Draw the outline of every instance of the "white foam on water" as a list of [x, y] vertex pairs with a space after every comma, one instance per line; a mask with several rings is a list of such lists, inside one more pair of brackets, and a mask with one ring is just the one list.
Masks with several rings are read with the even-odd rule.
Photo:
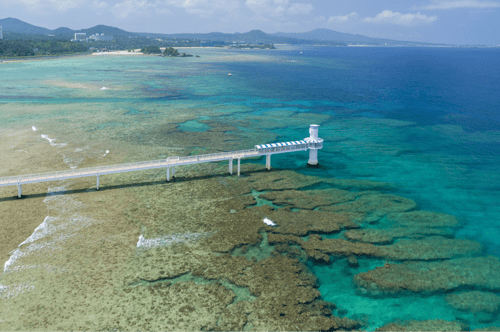
[[276, 224], [272, 221], [267, 218], [265, 218], [264, 217], [263, 222], [270, 226], [276, 226]]
[[93, 224], [94, 220], [84, 216], [78, 212], [84, 204], [77, 201], [65, 193], [65, 186], [50, 187], [44, 201], [50, 211], [53, 210], [64, 213], [69, 213], [69, 216], [60, 217], [46, 216], [42, 224], [37, 227], [31, 236], [21, 243], [16, 250], [11, 251], [12, 255], [4, 265], [4, 273], [21, 271], [30, 268], [35, 268], [38, 266], [26, 266], [18, 264], [19, 259], [33, 252], [45, 249], [52, 251], [62, 249], [62, 245], [70, 238], [76, 236], [78, 231]]
[[141, 233], [136, 247], [140, 248], [149, 249], [155, 247], [172, 245], [177, 243], [181, 243], [192, 242], [209, 235], [212, 233], [206, 232], [201, 232], [199, 233], [179, 233], [152, 239], [145, 239]]
[[66, 194], [65, 186], [61, 186], [59, 187], [53, 187], [49, 188], [47, 195], [43, 202], [47, 204], [50, 204], [49, 208], [59, 210], [57, 211], [64, 212], [77, 210], [83, 207], [83, 203], [77, 201], [70, 196]]
[[59, 148], [68, 145], [65, 143], [60, 143], [58, 144], [53, 142], [57, 139], [52, 139], [47, 136], [49, 135], [46, 135], [42, 134], [41, 137], [49, 141], [51, 146], [54, 146]]
[[80, 148], [76, 148], [74, 152], [80, 152], [84, 150], [85, 149]]
[[46, 216], [43, 223], [38, 226], [35, 230], [32, 235], [20, 244], [19, 243], [19, 247], [25, 244], [33, 242], [41, 238], [45, 237], [54, 233], [57, 229], [56, 227], [52, 225], [52, 221], [56, 221], [60, 218], [54, 217]]
[[103, 87], [99, 90], [108, 90], [108, 88], [107, 87]]
[[18, 249], [15, 249], [9, 259], [9, 260], [4, 263], [4, 273], [8, 272], [11, 265], [19, 258], [23, 256], [25, 256], [25, 254]]
[[54, 139], [50, 139], [48, 136], [48, 135], [41, 134], [41, 137], [45, 139], [49, 140], [50, 144], [51, 143], [56, 140]]
[[68, 165], [69, 165], [71, 169], [78, 167], [78, 165], [85, 159], [83, 158], [70, 158], [65, 155], [61, 153], [60, 153], [63, 157], [63, 162]]
[[[15, 250], [11, 251], [11, 255], [4, 265], [4, 273], [11, 272], [16, 272], [27, 269], [48, 267], [47, 270], [64, 270], [64, 267], [51, 266], [45, 265], [21, 265], [22, 258], [36, 251], [47, 250], [49, 253], [54, 251], [63, 249], [67, 239], [76, 236], [78, 231], [93, 224], [95, 220], [89, 218], [79, 213], [84, 204], [76, 200], [71, 196], [67, 194], [65, 184], [60, 186], [50, 187], [43, 202], [46, 204], [48, 209], [52, 215], [62, 215], [58, 216], [47, 215], [44, 220], [25, 241], [22, 242]], [[30, 290], [32, 286], [26, 285], [20, 285], [6, 286], [2, 285], [1, 292], [5, 298], [5, 289], [9, 289], [9, 298], [23, 292], [21, 288]], [[76, 168], [83, 159], [72, 159], [66, 158], [63, 154], [63, 162], [73, 164], [70, 168]], [[46, 135], [40, 135], [54, 146], [55, 139], [51, 139]], [[45, 255], [45, 253], [39, 253], [39, 255]]]
[[34, 126], [32, 126], [32, 130], [36, 132], [37, 130], [38, 129]]
[[23, 283], [25, 284], [21, 284], [9, 286], [4, 286], [0, 285], [0, 298], [9, 299], [17, 295], [26, 291], [30, 291], [35, 289], [35, 287], [28, 284], [29, 283]]

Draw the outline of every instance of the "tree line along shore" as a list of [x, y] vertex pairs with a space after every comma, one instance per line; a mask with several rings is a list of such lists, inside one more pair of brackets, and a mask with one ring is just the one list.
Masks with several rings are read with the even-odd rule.
[[[118, 48], [112, 47], [108, 47], [104, 42], [102, 46], [100, 43], [87, 44], [62, 40], [0, 40], [0, 59], [4, 58], [28, 58], [52, 56], [70, 55], [83, 54], [98, 51], [108, 51], [115, 50]], [[184, 53], [179, 53], [174, 47], [168, 47], [162, 52], [160, 46], [154, 45], [150, 45], [145, 47], [140, 48], [142, 53], [147, 54], [156, 54], [168, 57], [192, 57], [192, 55]], [[275, 49], [274, 44], [265, 44], [263, 45], [238, 45], [238, 49], [248, 48], [269, 49]], [[131, 52], [130, 48], [121, 48]]]

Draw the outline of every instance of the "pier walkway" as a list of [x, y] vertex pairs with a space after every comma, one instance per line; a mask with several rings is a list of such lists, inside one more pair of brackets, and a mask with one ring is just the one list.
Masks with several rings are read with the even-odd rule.
[[180, 157], [176, 156], [165, 159], [105, 166], [77, 169], [72, 170], [15, 176], [5, 177], [0, 177], [0, 186], [18, 186], [18, 197], [21, 198], [23, 184], [53, 181], [92, 176], [96, 176], [97, 180], [97, 190], [99, 190], [99, 176], [107, 174], [136, 171], [160, 168], [166, 168], [166, 179], [170, 182], [170, 168], [172, 168], [172, 176], [175, 176], [175, 166], [222, 161], [229, 160], [229, 173], [233, 175], [233, 160], [237, 158], [237, 173], [240, 177], [240, 159], [253, 157], [266, 156], [266, 167], [269, 171], [271, 167], [271, 155], [276, 154], [310, 150], [309, 164], [317, 164], [317, 150], [322, 148], [323, 140], [317, 137], [317, 126], [312, 124], [311, 128], [315, 126], [315, 136], [311, 132], [311, 137], [298, 141], [268, 144], [260, 145], [256, 145], [254, 149], [208, 154]]

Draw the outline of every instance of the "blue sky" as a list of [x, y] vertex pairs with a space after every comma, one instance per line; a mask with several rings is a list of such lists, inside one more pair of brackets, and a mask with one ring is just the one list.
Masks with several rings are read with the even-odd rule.
[[180, 33], [185, 32], [246, 32], [253, 29], [259, 29], [269, 33], [281, 31], [288, 32], [301, 32], [319, 28], [326, 28], [342, 32], [384, 38], [415, 41], [461, 44], [500, 44], [500, 0], [420, 0], [416, 1], [322, 0], [0, 0], [0, 18], [14, 17], [32, 24], [52, 29], [60, 27], [68, 27], [74, 29], [88, 28], [100, 24], [110, 25], [134, 32]]

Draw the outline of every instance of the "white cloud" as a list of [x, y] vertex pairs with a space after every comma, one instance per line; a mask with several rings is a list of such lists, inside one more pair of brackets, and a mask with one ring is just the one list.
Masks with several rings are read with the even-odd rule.
[[432, 4], [420, 7], [413, 7], [416, 9], [434, 10], [437, 9], [446, 9], [467, 8], [480, 8], [478, 9], [487, 8], [500, 8], [500, 3], [496, 2], [483, 1], [471, 0], [453, 0], [451, 1], [436, 1]]
[[246, 7], [253, 11], [257, 17], [271, 16], [272, 17], [281, 17], [287, 15], [294, 15], [307, 14], [311, 12], [314, 8], [314, 6], [310, 4], [300, 3], [292, 3], [288, 0], [246, 0], [245, 3]]
[[358, 19], [358, 15], [356, 12], [352, 12], [352, 13], [342, 16], [331, 16], [328, 20], [328, 22], [339, 23], [344, 23], [350, 21], [356, 20]]
[[[37, 3], [38, 2], [40, 1], [38, 0], [18, 0], [18, 2], [24, 3], [29, 5], [33, 5]], [[10, 2], [16, 2], [14, 1], [7, 1]]]
[[8, 4], [13, 5], [19, 4], [24, 6], [28, 11], [43, 11], [54, 10], [62, 12], [66, 12], [67, 10], [81, 7], [88, 4], [89, 0], [8, 0]]
[[198, 16], [202, 18], [208, 18], [212, 16], [217, 13], [223, 13], [232, 17], [238, 17], [241, 5], [240, 1], [228, 0], [164, 0], [164, 3], [170, 6], [174, 7], [183, 8], [187, 13], [192, 14]]
[[155, 14], [162, 15], [169, 15], [173, 13], [169, 10], [170, 9], [163, 7], [165, 8], [155, 8], [154, 10]]
[[95, 10], [102, 10], [108, 8], [109, 6], [106, 2], [102, 1], [94, 0], [94, 1], [91, 6], [92, 9]]
[[293, 15], [298, 14], [307, 14], [311, 12], [314, 8], [313, 5], [309, 4], [298, 3], [294, 3], [290, 5], [290, 6], [287, 10], [287, 12]]
[[132, 15], [141, 15], [139, 16], [149, 15], [153, 11], [158, 8], [158, 4], [149, 2], [146, 0], [127, 0], [115, 5], [111, 8], [111, 12], [119, 19], [125, 19]]
[[437, 20], [437, 16], [428, 16], [419, 12], [415, 14], [402, 14], [398, 12], [393, 12], [389, 10], [385, 10], [373, 17], [366, 17], [363, 21], [368, 23], [383, 24], [390, 24], [411, 26], [429, 24]]

